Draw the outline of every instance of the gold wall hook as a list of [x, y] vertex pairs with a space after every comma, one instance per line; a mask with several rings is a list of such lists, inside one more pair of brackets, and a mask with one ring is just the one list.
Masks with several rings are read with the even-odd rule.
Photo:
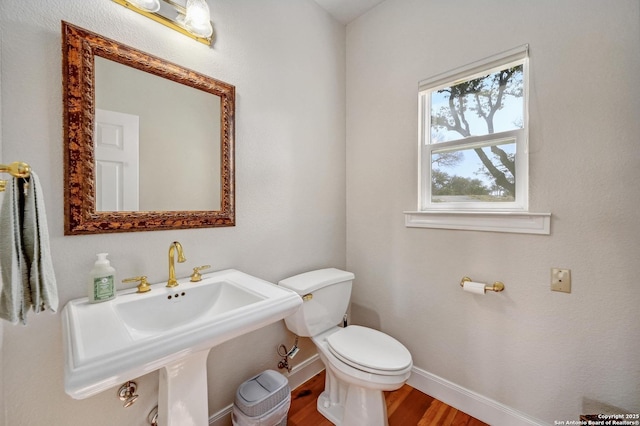
[[[28, 163], [22, 162], [14, 162], [8, 165], [0, 164], [0, 173], [7, 173], [14, 177], [19, 178], [25, 179], [30, 177], [31, 172], [31, 168]], [[6, 180], [0, 180], [0, 192], [5, 192], [8, 181]]]
[[0, 164], [0, 173], [8, 173], [15, 177], [20, 178], [28, 178], [31, 172], [31, 168], [28, 163], [22, 162], [14, 162], [8, 165]]

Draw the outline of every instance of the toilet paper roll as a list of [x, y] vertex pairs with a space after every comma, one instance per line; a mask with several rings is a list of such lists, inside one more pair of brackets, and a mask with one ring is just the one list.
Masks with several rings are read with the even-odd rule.
[[469, 281], [465, 281], [463, 286], [463, 290], [471, 293], [484, 295], [485, 293], [485, 284], [483, 283]]

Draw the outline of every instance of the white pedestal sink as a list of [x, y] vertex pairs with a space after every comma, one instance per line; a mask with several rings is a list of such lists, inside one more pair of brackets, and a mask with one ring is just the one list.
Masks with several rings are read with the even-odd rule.
[[301, 298], [294, 292], [236, 270], [226, 270], [204, 275], [202, 281], [193, 284], [187, 279], [179, 280], [179, 287], [167, 288], [164, 283], [154, 284], [150, 292], [139, 294], [133, 289], [118, 292], [118, 296], [110, 301], [92, 304], [85, 298], [70, 301], [62, 311], [63, 331], [65, 354], [65, 392], [75, 399], [83, 399], [160, 368], [158, 419], [161, 426], [204, 426], [208, 424], [206, 359], [210, 349], [223, 342], [278, 321], [295, 312], [302, 303]]

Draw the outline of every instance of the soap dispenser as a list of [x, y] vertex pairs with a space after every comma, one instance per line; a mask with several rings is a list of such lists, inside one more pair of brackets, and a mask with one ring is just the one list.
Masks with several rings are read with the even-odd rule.
[[90, 272], [88, 286], [88, 298], [90, 303], [94, 303], [106, 301], [115, 298], [116, 293], [115, 284], [115, 269], [111, 266], [106, 253], [97, 254], [97, 259], [92, 270]]

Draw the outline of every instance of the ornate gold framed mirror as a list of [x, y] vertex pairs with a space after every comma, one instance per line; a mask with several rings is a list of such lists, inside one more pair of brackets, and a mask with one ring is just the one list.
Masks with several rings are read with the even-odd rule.
[[234, 154], [235, 108], [235, 87], [62, 21], [65, 203], [65, 235], [231, 226], [235, 225]]

